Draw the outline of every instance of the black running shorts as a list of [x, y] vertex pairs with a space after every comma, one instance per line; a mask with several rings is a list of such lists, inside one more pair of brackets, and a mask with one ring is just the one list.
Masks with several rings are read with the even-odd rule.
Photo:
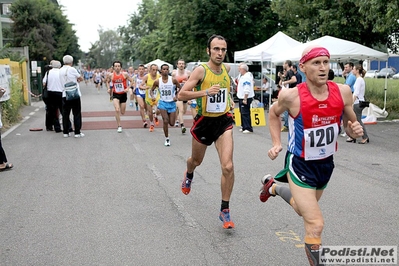
[[125, 103], [127, 100], [127, 94], [125, 93], [121, 94], [113, 93], [113, 99], [118, 99], [120, 103]]
[[224, 132], [233, 128], [233, 119], [231, 113], [227, 113], [217, 117], [208, 117], [197, 115], [194, 119], [194, 123], [190, 131], [193, 137], [199, 142], [205, 145], [209, 146], [221, 136]]

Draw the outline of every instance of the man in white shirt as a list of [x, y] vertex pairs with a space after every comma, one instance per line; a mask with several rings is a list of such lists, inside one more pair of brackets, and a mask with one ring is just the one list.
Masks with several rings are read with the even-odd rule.
[[242, 62], [239, 66], [240, 77], [238, 82], [237, 91], [237, 96], [239, 100], [239, 107], [241, 118], [241, 122], [242, 132], [245, 134], [252, 133], [253, 131], [251, 120], [250, 109], [254, 94], [253, 76], [248, 70], [248, 65]]
[[[62, 113], [62, 96], [63, 86], [61, 83], [59, 76], [59, 72], [61, 65], [60, 61], [52, 60], [50, 64], [51, 70], [47, 71], [43, 79], [43, 85], [47, 85], [48, 97], [46, 101], [46, 110], [47, 108], [46, 117], [46, 127], [47, 131], [51, 131], [55, 130], [56, 134], [57, 133], [61, 132], [61, 127], [59, 121], [59, 114]], [[54, 129], [52, 128], [54, 124]]]
[[[63, 103], [63, 136], [66, 138], [70, 136], [68, 130], [70, 112], [72, 110], [74, 118], [74, 128], [75, 138], [84, 137], [84, 134], [80, 132], [82, 126], [81, 105], [81, 94], [79, 86], [79, 82], [83, 81], [82, 77], [76, 69], [72, 67], [73, 63], [73, 57], [69, 55], [65, 55], [63, 58], [64, 66], [60, 69], [59, 74], [60, 81], [62, 85], [63, 89], [62, 95]], [[65, 88], [65, 84], [69, 83], [72, 82], [76, 84], [79, 97], [74, 99], [67, 99], [66, 94]]]

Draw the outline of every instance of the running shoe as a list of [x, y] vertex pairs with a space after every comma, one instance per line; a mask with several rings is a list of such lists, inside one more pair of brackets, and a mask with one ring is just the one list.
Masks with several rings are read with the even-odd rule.
[[281, 132], [288, 132], [288, 130], [289, 132], [288, 127], [284, 126], [281, 128]]
[[264, 184], [260, 191], [260, 193], [259, 197], [261, 202], [266, 202], [270, 196], [275, 197], [275, 195], [273, 195], [269, 192], [269, 188], [271, 188], [274, 183], [275, 185], [275, 181], [274, 178], [272, 178], [270, 174], [268, 174], [263, 177], [262, 176], [261, 182]]
[[191, 187], [192, 179], [188, 179], [187, 176], [187, 170], [184, 174], [184, 177], [182, 182], [181, 189], [183, 194], [188, 195], [190, 193], [191, 189]]
[[74, 137], [77, 138], [81, 138], [85, 136], [83, 133], [78, 133], [80, 134], [75, 134]]
[[148, 126], [147, 122], [143, 122], [143, 128], [146, 128]]
[[133, 107], [133, 102], [130, 102], [129, 105], [131, 107]]
[[179, 127], [179, 121], [178, 119], [175, 123], [175, 127]]
[[150, 125], [149, 131], [152, 132], [154, 131], [154, 125]]
[[185, 126], [184, 128], [183, 126], [181, 129], [182, 134], [185, 134], [186, 130]]
[[164, 145], [166, 146], [170, 146], [170, 140], [169, 139], [165, 139], [165, 141]]
[[118, 133], [121, 133], [122, 131], [122, 127], [120, 125], [117, 130]]
[[223, 228], [226, 229], [231, 229], [235, 227], [235, 225], [233, 221], [231, 221], [230, 214], [230, 213], [229, 209], [225, 209], [220, 212], [219, 218], [223, 223]]
[[155, 121], [155, 125], [159, 125], [159, 121], [157, 117], [155, 115], [154, 119]]

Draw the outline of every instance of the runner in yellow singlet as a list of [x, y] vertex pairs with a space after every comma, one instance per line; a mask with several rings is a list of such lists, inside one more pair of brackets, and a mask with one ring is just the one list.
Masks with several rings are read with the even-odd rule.
[[[142, 80], [142, 82], [139, 89], [146, 90], [145, 103], [146, 101], [148, 115], [150, 120], [150, 126], [149, 131], [153, 133], [154, 127], [154, 120], [157, 125], [159, 124], [156, 112], [158, 110], [155, 110], [157, 105], [160, 98], [160, 96], [158, 88], [154, 90], [154, 97], [156, 98], [152, 98], [149, 92], [149, 89], [151, 89], [153, 84], [155, 80], [159, 79], [160, 75], [158, 71], [158, 67], [155, 63], [150, 66], [150, 71]], [[155, 113], [155, 118], [154, 116]]]
[[225, 38], [219, 35], [214, 35], [209, 38], [207, 46], [207, 52], [209, 56], [209, 62], [202, 64], [193, 71], [181, 90], [178, 95], [179, 100], [184, 101], [196, 99], [198, 112], [190, 131], [193, 137], [191, 155], [187, 160], [187, 166], [181, 186], [182, 192], [186, 195], [190, 193], [192, 181], [194, 176], [194, 171], [203, 161], [207, 147], [215, 143], [215, 147], [219, 155], [221, 170], [221, 204], [219, 218], [223, 223], [223, 228], [227, 229], [234, 228], [234, 223], [231, 219], [229, 203], [234, 184], [233, 143], [233, 118], [229, 111], [233, 107], [230, 95], [230, 78], [228, 74], [230, 69], [228, 65], [222, 64], [227, 51], [227, 44]]

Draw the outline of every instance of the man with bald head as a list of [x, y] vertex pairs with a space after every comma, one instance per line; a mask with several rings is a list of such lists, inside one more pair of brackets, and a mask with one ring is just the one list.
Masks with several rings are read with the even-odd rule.
[[[339, 133], [340, 121], [342, 115], [345, 130], [348, 135], [355, 138], [363, 135], [363, 128], [356, 119], [352, 106], [353, 101], [351, 91], [349, 86], [335, 83], [328, 80], [328, 76], [330, 60], [330, 55], [327, 49], [313, 46], [305, 49], [299, 64], [301, 70], [306, 76], [306, 81], [289, 90], [281, 90], [278, 100], [271, 108], [269, 114], [269, 125], [273, 146], [268, 152], [270, 159], [275, 160], [282, 150], [281, 137], [281, 126], [280, 115], [287, 110], [289, 114], [289, 124], [288, 143], [284, 169], [277, 174], [274, 179], [271, 175], [266, 175], [262, 178], [263, 186], [260, 193], [260, 201], [265, 202], [270, 197], [280, 196], [303, 218], [305, 227], [305, 249], [310, 265], [321, 265], [319, 259], [319, 252], [321, 245], [321, 238], [324, 222], [320, 207], [318, 202], [331, 177], [334, 168], [333, 155], [337, 149], [337, 138]], [[275, 180], [288, 183], [288, 187], [275, 183]]]

